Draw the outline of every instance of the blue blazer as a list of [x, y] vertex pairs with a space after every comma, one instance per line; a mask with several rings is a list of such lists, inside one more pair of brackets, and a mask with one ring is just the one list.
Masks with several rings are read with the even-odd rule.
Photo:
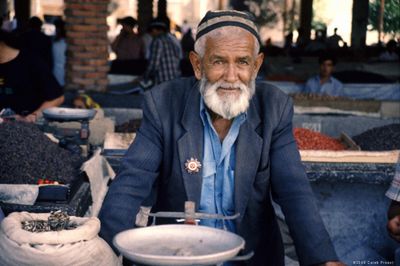
[[[276, 88], [265, 83], [258, 83], [247, 113], [247, 119], [241, 126], [236, 145], [236, 158], [234, 202], [236, 211], [240, 216], [236, 221], [237, 233], [246, 240], [245, 252], [254, 251], [256, 255], [244, 265], [284, 265], [284, 254], [282, 241], [271, 201], [271, 196], [281, 206], [295, 244], [300, 263], [305, 266], [337, 259], [333, 246], [322, 221], [308, 180], [303, 167], [292, 131], [293, 104], [291, 98]], [[101, 228], [101, 235], [110, 245], [114, 234], [134, 227], [135, 217], [141, 205], [153, 205], [152, 211], [184, 211], [184, 201], [192, 200], [199, 206], [202, 183], [202, 173], [187, 173], [184, 163], [192, 157], [201, 161], [203, 157], [203, 127], [200, 116], [200, 95], [197, 81], [192, 78], [183, 78], [164, 83], [145, 93], [142, 124], [133, 143], [128, 150], [116, 179], [112, 182], [100, 212]], [[152, 190], [154, 195], [149, 199]]]

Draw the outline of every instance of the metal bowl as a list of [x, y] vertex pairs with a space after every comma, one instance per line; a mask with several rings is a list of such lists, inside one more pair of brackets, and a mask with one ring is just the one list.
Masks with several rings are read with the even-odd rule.
[[160, 225], [134, 229], [124, 231], [116, 235], [113, 240], [114, 246], [120, 251], [122, 255], [136, 263], [141, 263], [147, 265], [215, 265], [223, 262], [235, 257], [240, 250], [244, 248], [245, 242], [243, 238], [233, 233], [226, 231], [209, 227], [189, 225]]
[[45, 119], [57, 121], [67, 121], [88, 120], [92, 120], [96, 113], [96, 110], [92, 109], [80, 109], [70, 108], [56, 107], [52, 107], [43, 110], [43, 116]]

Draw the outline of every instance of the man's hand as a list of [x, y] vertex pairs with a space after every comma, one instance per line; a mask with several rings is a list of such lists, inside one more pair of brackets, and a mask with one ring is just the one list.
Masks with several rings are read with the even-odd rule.
[[26, 116], [25, 116], [23, 120], [26, 122], [32, 123], [36, 122], [37, 118], [37, 115], [35, 113], [31, 113], [33, 114], [30, 114]]
[[390, 219], [387, 224], [387, 229], [389, 233], [390, 236], [397, 241], [400, 242], [400, 215], [397, 215]]
[[17, 121], [26, 122], [35, 122], [36, 120], [36, 116], [34, 116], [30, 114], [26, 116], [18, 115], [18, 114], [11, 117], [13, 118]]

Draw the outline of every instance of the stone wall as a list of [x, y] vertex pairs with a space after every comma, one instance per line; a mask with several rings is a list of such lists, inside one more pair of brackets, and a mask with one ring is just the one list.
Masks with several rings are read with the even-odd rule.
[[107, 32], [108, 28], [106, 19], [109, 0], [65, 0], [65, 11], [66, 21], [67, 41], [68, 45], [67, 52], [66, 81], [66, 89], [83, 90], [105, 91], [108, 85], [107, 74], [109, 70], [108, 61], [108, 43]]

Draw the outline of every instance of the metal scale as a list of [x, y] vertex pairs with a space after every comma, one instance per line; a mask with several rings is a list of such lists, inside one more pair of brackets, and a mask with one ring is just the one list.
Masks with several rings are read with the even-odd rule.
[[[194, 202], [185, 202], [185, 212], [167, 212], [147, 213], [148, 216], [153, 217], [153, 223], [151, 226], [127, 230], [119, 233], [113, 238], [113, 243], [123, 256], [135, 263], [146, 265], [163, 265], [167, 266], [188, 265], [211, 265], [222, 266], [224, 262], [231, 261], [241, 261], [250, 259], [253, 255], [253, 251], [243, 256], [236, 256], [244, 248], [245, 240], [238, 235], [228, 231], [200, 225], [189, 225], [199, 219], [211, 219], [232, 220], [238, 218], [239, 214], [228, 216], [216, 214], [198, 213], [194, 212]], [[177, 218], [177, 222], [184, 220], [186, 224], [154, 225], [156, 217], [171, 218]]]
[[[66, 148], [72, 152], [86, 156], [88, 155], [89, 147], [89, 138], [90, 134], [89, 125], [89, 121], [93, 119], [97, 111], [93, 109], [79, 109], [71, 108], [53, 107], [43, 110], [43, 120], [39, 124], [42, 130], [46, 133], [50, 133], [54, 135], [59, 141], [59, 145]], [[76, 122], [80, 123], [80, 129], [72, 128], [63, 128], [55, 126], [50, 123], [57, 122], [61, 123], [68, 122]]]

